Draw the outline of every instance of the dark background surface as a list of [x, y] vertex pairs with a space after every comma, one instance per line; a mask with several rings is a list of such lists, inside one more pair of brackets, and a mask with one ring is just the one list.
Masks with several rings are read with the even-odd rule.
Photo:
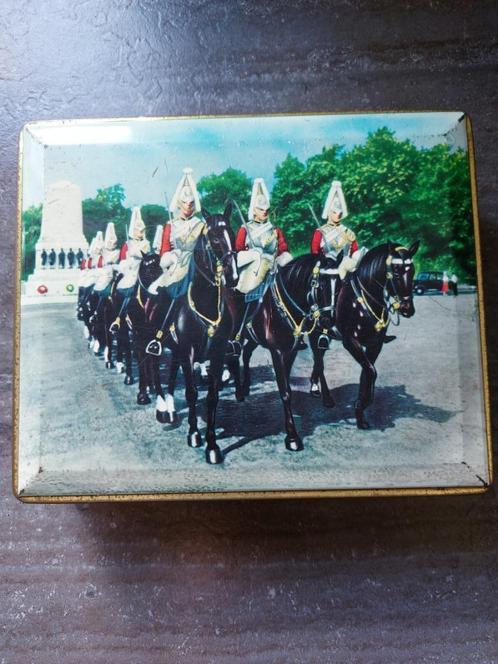
[[497, 383], [496, 269], [497, 239], [498, 9], [496, 2], [320, 2], [122, 1], [4, 0], [0, 6], [0, 266], [3, 284], [0, 293], [1, 468], [0, 547], [0, 662], [7, 664], [205, 662], [498, 662], [498, 515], [495, 491], [472, 497], [243, 502], [32, 506], [19, 504], [10, 493], [10, 469], [13, 282], [18, 130], [28, 120], [77, 117], [358, 110], [465, 110], [471, 115], [475, 134], [492, 397]]

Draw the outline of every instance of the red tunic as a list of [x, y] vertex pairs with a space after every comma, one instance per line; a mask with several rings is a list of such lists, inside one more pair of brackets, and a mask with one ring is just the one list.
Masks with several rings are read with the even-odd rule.
[[86, 264], [87, 262], [85, 258], [83, 258], [81, 262], [80, 269], [82, 270], [86, 269]]
[[[249, 248], [246, 241], [247, 237], [247, 233], [245, 228], [241, 227], [238, 231], [236, 238], [235, 247], [237, 252], [245, 250]], [[277, 240], [278, 244], [277, 249], [277, 256], [279, 256], [283, 253], [288, 251], [288, 245], [284, 235], [281, 229], [277, 228], [276, 230], [277, 234]]]
[[92, 258], [89, 258], [87, 264], [87, 269], [91, 269], [92, 267]]
[[[323, 236], [320, 230], [316, 229], [313, 234], [311, 242], [311, 254], [326, 254], [326, 247], [321, 245]], [[358, 250], [358, 244], [355, 239], [350, 245], [349, 256], [351, 256], [354, 252]]]
[[97, 265], [98, 268], [102, 268], [103, 266], [103, 256], [101, 255], [98, 260]]
[[119, 261], [125, 260], [127, 255], [128, 247], [127, 243], [124, 243], [121, 248], [120, 251], [119, 257]]
[[163, 254], [172, 250], [171, 237], [171, 232], [172, 228], [170, 223], [168, 223], [163, 226], [162, 240], [161, 241], [160, 256], [164, 255]]

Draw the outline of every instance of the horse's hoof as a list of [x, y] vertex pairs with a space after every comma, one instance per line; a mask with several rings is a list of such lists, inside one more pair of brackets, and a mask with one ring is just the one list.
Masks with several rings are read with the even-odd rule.
[[219, 464], [223, 463], [223, 455], [220, 449], [219, 449], [217, 445], [214, 449], [206, 449], [205, 454], [207, 463], [212, 465]]
[[357, 428], [361, 430], [366, 430], [370, 428], [368, 421], [363, 418], [359, 419], [357, 419]]
[[188, 434], [187, 441], [189, 446], [193, 448], [197, 448], [202, 447], [203, 444], [202, 441], [200, 433], [198, 431], [194, 431], [194, 432]]
[[318, 383], [311, 382], [310, 391], [310, 395], [315, 398], [319, 398], [321, 396], [320, 389]]
[[302, 451], [304, 448], [301, 438], [298, 436], [291, 436], [287, 435], [285, 439], [285, 445], [287, 450], [295, 452], [296, 451]]
[[120, 374], [124, 373], [125, 369], [124, 363], [119, 361], [117, 361], [116, 364], [116, 371], [119, 375]]
[[146, 392], [138, 392], [137, 397], [137, 404], [140, 405], [147, 405], [151, 403], [151, 400]]
[[113, 362], [108, 360], [107, 362], [106, 360], [105, 367], [108, 369], [113, 369], [114, 367], [115, 366]]
[[[156, 419], [159, 423], [164, 424], [171, 424], [172, 422], [170, 415], [167, 411], [163, 411], [159, 410], [156, 409]], [[150, 403], [150, 398], [149, 401]]]
[[133, 376], [127, 374], [124, 380], [124, 384], [129, 386], [130, 385], [134, 384], [134, 381]]

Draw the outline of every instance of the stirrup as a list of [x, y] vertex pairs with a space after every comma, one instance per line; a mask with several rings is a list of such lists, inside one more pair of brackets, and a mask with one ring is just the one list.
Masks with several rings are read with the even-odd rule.
[[329, 336], [325, 334], [321, 334], [318, 339], [317, 344], [317, 348], [321, 350], [328, 350], [330, 345], [330, 340]]
[[237, 340], [229, 340], [227, 343], [227, 350], [226, 355], [232, 357], [240, 357], [242, 352], [242, 347], [239, 341]]
[[157, 339], [152, 339], [147, 345], [145, 352], [152, 355], [159, 356], [162, 354], [162, 346], [161, 342]]
[[121, 322], [120, 317], [116, 318], [114, 322], [110, 325], [109, 330], [112, 333], [116, 333], [119, 331]]

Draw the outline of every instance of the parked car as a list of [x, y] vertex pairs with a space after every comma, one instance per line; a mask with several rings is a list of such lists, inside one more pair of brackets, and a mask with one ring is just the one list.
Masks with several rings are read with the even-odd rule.
[[[417, 295], [421, 295], [428, 291], [441, 291], [443, 284], [443, 272], [435, 271], [428, 271], [419, 273], [413, 283], [413, 290]], [[455, 285], [450, 279], [448, 283], [448, 290], [454, 295]]]

